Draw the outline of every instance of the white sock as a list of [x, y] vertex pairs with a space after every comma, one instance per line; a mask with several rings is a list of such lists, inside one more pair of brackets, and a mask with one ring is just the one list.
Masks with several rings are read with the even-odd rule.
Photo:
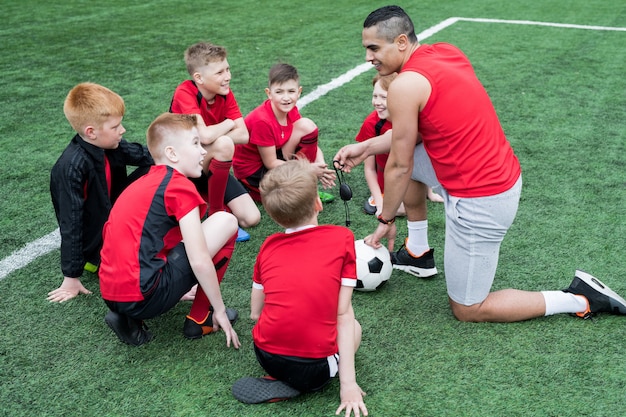
[[408, 239], [406, 243], [407, 250], [418, 257], [430, 249], [428, 238], [428, 223], [427, 219], [422, 221], [407, 221], [408, 235]]
[[545, 316], [563, 313], [573, 313], [584, 312], [587, 308], [587, 299], [583, 296], [573, 294], [561, 291], [543, 291], [541, 292], [544, 297], [546, 308]]

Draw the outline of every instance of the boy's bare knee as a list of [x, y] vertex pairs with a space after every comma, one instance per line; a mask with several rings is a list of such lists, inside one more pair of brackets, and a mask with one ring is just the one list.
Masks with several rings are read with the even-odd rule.
[[211, 144], [207, 150], [212, 158], [223, 161], [227, 161], [232, 160], [234, 153], [235, 147], [234, 143], [230, 137], [226, 136], [219, 137]]

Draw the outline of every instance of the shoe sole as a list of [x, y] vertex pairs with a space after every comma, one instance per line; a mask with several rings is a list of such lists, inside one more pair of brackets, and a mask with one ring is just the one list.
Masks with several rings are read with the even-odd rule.
[[421, 268], [407, 265], [393, 264], [393, 268], [396, 269], [401, 270], [419, 278], [428, 278], [433, 276], [437, 274], [438, 272], [436, 267], [432, 268]]
[[293, 388], [281, 381], [267, 378], [258, 378], [247, 377], [237, 380], [232, 387], [232, 393], [235, 398], [240, 401], [247, 404], [256, 404], [270, 402], [276, 402], [286, 400], [300, 395], [300, 391]]
[[574, 277], [576, 277], [598, 292], [608, 297], [611, 301], [611, 305], [614, 315], [616, 308], [620, 315], [621, 314], [626, 315], [626, 301], [597, 278], [583, 271], [577, 270]]

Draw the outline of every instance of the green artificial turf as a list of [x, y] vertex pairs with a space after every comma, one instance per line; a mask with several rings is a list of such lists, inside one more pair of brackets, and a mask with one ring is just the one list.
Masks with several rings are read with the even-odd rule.
[[[381, 4], [363, 1], [182, 2], [158, 0], [148, 2], [26, 1], [2, 4], [0, 71], [0, 177], [0, 260], [57, 228], [48, 188], [50, 169], [73, 135], [61, 109], [66, 94], [77, 82], [94, 81], [115, 90], [126, 100], [125, 138], [145, 143], [145, 129], [158, 114], [168, 110], [173, 90], [187, 76], [182, 57], [186, 47], [203, 39], [227, 46], [233, 77], [231, 85], [244, 115], [263, 101], [269, 66], [280, 60], [298, 67], [305, 95], [364, 62], [360, 33], [364, 17]], [[626, 32], [514, 24], [458, 21], [424, 42], [448, 41], [464, 49], [489, 93], [523, 169], [524, 186], [518, 216], [503, 243], [494, 288], [565, 289], [577, 268], [592, 272], [624, 297], [626, 290], [626, 82], [624, 75]], [[82, 282], [95, 293], [59, 305], [46, 302], [46, 293], [61, 284], [58, 248], [0, 279], [0, 416], [331, 416], [339, 403], [338, 380], [321, 392], [280, 403], [250, 406], [237, 402], [230, 393], [231, 384], [240, 377], [264, 374], [253, 354], [248, 315], [252, 266], [260, 244], [267, 235], [280, 230], [262, 210], [262, 224], [248, 230], [252, 240], [238, 245], [221, 289], [227, 304], [239, 310], [242, 317], [235, 327], [243, 343], [241, 350], [226, 349], [222, 333], [191, 342], [182, 337], [182, 324], [190, 303], [180, 303], [174, 310], [148, 323], [156, 339], [139, 349], [120, 344], [102, 320], [107, 309], [99, 296], [96, 274], [86, 273]], [[471, 324], [455, 321], [447, 304], [443, 262], [444, 217], [441, 204], [429, 203], [429, 236], [440, 272], [436, 278], [422, 281], [395, 270], [389, 283], [376, 293], [355, 293], [352, 304], [363, 327], [363, 342], [356, 358], [357, 378], [372, 416], [626, 416], [626, 318], [606, 315], [588, 322], [562, 315], [509, 324]], [[403, 3], [420, 32], [450, 17], [502, 19], [626, 28], [626, 5], [619, 0], [502, 2], [493, 0], [424, 1]], [[316, 121], [327, 160], [344, 144], [351, 143], [370, 110], [372, 69], [307, 105], [300, 112]], [[376, 229], [376, 220], [360, 211], [368, 193], [361, 167], [345, 177], [355, 196], [349, 204], [355, 238], [362, 238]], [[342, 202], [326, 204], [320, 223], [344, 224]], [[397, 247], [406, 234], [406, 223], [399, 220]]]

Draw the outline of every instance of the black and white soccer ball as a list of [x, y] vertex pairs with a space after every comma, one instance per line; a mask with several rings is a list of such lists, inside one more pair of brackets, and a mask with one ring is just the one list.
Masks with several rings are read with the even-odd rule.
[[383, 246], [377, 249], [366, 245], [362, 239], [355, 241], [357, 276], [357, 284], [355, 289], [361, 291], [374, 291], [378, 289], [386, 283], [390, 277], [392, 272], [392, 266], [389, 251]]

